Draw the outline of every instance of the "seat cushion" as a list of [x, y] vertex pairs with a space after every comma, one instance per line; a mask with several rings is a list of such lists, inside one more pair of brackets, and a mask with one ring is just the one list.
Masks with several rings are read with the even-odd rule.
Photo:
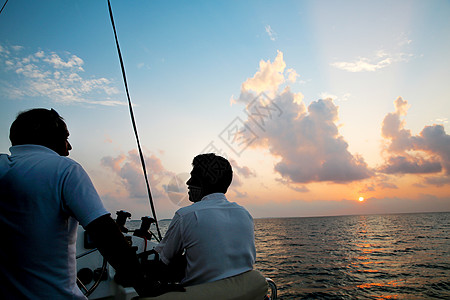
[[185, 300], [189, 299], [204, 300], [263, 300], [267, 294], [268, 290], [268, 285], [264, 277], [258, 270], [252, 270], [238, 275], [213, 282], [186, 287], [186, 292], [171, 292], [155, 297], [150, 297], [140, 298], [138, 299], [157, 300]]

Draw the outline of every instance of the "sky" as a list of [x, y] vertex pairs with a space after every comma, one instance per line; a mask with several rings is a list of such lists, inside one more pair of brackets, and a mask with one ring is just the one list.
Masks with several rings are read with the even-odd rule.
[[[201, 153], [213, 152], [228, 158], [234, 168], [234, 180], [226, 196], [247, 208], [254, 217], [293, 217], [450, 211], [450, 2], [445, 0], [417, 1], [135, 1], [111, 0], [112, 7], [125, 66], [130, 94], [158, 218], [171, 218], [177, 209], [188, 204], [185, 182], [188, 178], [193, 157]], [[106, 1], [33, 1], [17, 0], [8, 2], [0, 16], [0, 153], [9, 153], [9, 127], [19, 112], [36, 107], [53, 108], [64, 117], [70, 132], [69, 140], [73, 147], [69, 157], [80, 163], [90, 176], [107, 209], [114, 213], [121, 209], [129, 211], [134, 220], [150, 214], [149, 202], [131, 123], [122, 76]]]

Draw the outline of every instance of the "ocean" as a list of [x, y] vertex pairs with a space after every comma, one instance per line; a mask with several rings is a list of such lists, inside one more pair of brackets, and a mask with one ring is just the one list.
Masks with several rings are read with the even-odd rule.
[[[318, 217], [255, 219], [255, 235], [257, 254], [256, 268], [277, 284], [279, 298], [284, 300], [293, 299], [450, 299], [450, 213], [422, 213], [412, 214]], [[170, 221], [160, 221], [161, 230], [164, 234]]]
[[276, 282], [280, 299], [450, 299], [450, 213], [425, 213], [423, 214], [407, 214], [298, 218], [255, 219], [255, 228], [257, 259], [256, 268]]

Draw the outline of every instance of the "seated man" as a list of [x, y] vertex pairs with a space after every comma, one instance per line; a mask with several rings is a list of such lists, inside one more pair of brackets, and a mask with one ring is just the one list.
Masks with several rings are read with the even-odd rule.
[[203, 154], [195, 157], [192, 164], [191, 178], [187, 182], [189, 199], [193, 204], [178, 210], [172, 220], [168, 230], [162, 241], [155, 249], [159, 254], [162, 261], [167, 265], [178, 260], [183, 253], [186, 258], [185, 274], [181, 281], [184, 286], [190, 286], [217, 281], [244, 273], [253, 269], [256, 255], [254, 239], [254, 230], [253, 219], [246, 209], [233, 202], [228, 201], [225, 194], [232, 181], [232, 167], [227, 160], [214, 154]]
[[128, 279], [140, 295], [152, 295], [151, 288], [146, 283], [136, 255], [124, 238], [117, 225], [103, 205], [88, 175], [80, 165], [67, 157], [72, 148], [68, 140], [69, 133], [65, 123], [56, 111], [44, 109], [33, 109], [19, 114], [10, 129], [11, 155], [0, 154], [0, 224], [3, 234], [3, 243], [0, 249], [0, 299], [87, 299], [76, 286], [76, 236], [79, 223], [90, 232], [97, 247], [119, 274]]

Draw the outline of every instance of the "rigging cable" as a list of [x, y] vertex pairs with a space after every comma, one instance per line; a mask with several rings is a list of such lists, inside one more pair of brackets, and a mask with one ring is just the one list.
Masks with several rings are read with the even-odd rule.
[[2, 7], [0, 11], [0, 15], [1, 14], [8, 1], [9, 0], [6, 0], [6, 1]]
[[154, 205], [147, 174], [143, 154], [141, 148], [138, 134], [136, 125], [133, 111], [130, 97], [127, 83], [124, 65], [117, 36], [110, 0], [108, 0], [108, 5], [110, 18], [112, 26], [114, 33], [116, 45], [122, 72], [122, 75], [125, 87], [131, 119], [136, 139], [142, 167], [145, 179], [148, 194], [152, 213], [155, 220], [156, 229], [160, 240], [161, 240], [161, 235], [159, 227], [156, 216]]

